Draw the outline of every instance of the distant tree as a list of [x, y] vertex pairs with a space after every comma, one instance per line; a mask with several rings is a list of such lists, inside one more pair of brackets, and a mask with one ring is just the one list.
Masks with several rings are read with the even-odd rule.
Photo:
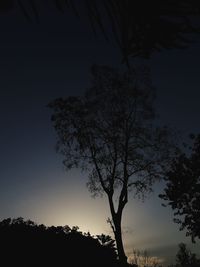
[[196, 254], [192, 253], [186, 246], [184, 243], [180, 243], [182, 244], [179, 244], [179, 248], [178, 252], [176, 256], [176, 263], [175, 267], [200, 267], [200, 261], [198, 258], [197, 260]]
[[200, 238], [200, 135], [195, 136], [197, 137], [191, 136], [194, 140], [192, 146], [184, 153], [175, 158], [171, 166], [171, 170], [167, 174], [165, 178], [166, 182], [166, 186], [164, 190], [164, 194], [159, 195], [161, 198], [168, 202], [165, 206], [170, 206], [175, 211], [174, 213], [175, 217], [174, 221], [181, 225], [180, 230], [187, 229], [186, 235], [191, 236], [193, 241], [195, 241], [195, 238]]
[[136, 267], [161, 267], [159, 259], [156, 257], [150, 256], [147, 250], [138, 250], [134, 249], [132, 254], [130, 262], [131, 262], [131, 266]]
[[190, 42], [191, 34], [199, 33], [200, 27], [200, 5], [198, 0], [167, 0], [163, 1], [157, 0], [101, 0], [85, 0], [80, 2], [79, 0], [53, 0], [49, 1], [27, 0], [0, 0], [0, 10], [8, 10], [12, 8], [17, 4], [20, 7], [27, 19], [38, 18], [41, 3], [44, 5], [50, 5], [52, 1], [60, 11], [64, 12], [65, 7], [71, 8], [76, 15], [87, 14], [94, 32], [99, 28], [106, 39], [110, 39], [110, 36], [113, 36], [122, 54], [125, 61], [127, 61], [129, 56], [136, 56], [149, 57], [155, 51], [159, 51], [163, 49], [181, 48], [187, 46]]
[[154, 182], [160, 179], [162, 172], [167, 165], [170, 158], [175, 150], [169, 140], [169, 133], [167, 128], [157, 127], [153, 124], [155, 116], [153, 106], [154, 95], [149, 75], [148, 70], [144, 68], [131, 70], [126, 72], [120, 72], [112, 68], [104, 66], [93, 66], [92, 71], [93, 79], [92, 87], [86, 91], [85, 95], [81, 97], [69, 97], [65, 99], [61, 98], [56, 100], [48, 105], [55, 111], [52, 117], [53, 124], [58, 135], [57, 150], [64, 155], [64, 162], [66, 169], [77, 168], [81, 168], [89, 173], [88, 187], [94, 196], [105, 193], [108, 198], [112, 219], [110, 222], [116, 241], [119, 259], [125, 263], [127, 259], [124, 250], [122, 239], [121, 223], [123, 210], [128, 201], [129, 192], [133, 190], [133, 196], [143, 196], [148, 192], [152, 190], [152, 186]]

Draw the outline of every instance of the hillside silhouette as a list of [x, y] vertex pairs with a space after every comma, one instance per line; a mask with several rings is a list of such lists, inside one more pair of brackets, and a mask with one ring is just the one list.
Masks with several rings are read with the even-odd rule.
[[1, 250], [1, 262], [4, 262], [5, 266], [36, 267], [57, 266], [55, 267], [66, 266], [75, 267], [106, 266], [110, 267], [119, 266], [118, 264], [116, 251], [113, 240], [109, 236], [101, 235], [96, 238], [92, 237], [89, 233], [85, 234], [78, 231], [78, 227], [60, 226], [56, 226], [46, 227], [44, 224], [38, 225], [29, 220], [26, 221], [22, 218], [13, 219], [9, 218], [0, 222]]

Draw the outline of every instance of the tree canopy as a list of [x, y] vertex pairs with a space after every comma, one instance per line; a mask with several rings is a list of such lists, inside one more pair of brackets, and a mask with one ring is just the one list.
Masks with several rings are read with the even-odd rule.
[[159, 196], [166, 201], [169, 206], [175, 211], [174, 213], [175, 217], [174, 221], [181, 225], [180, 230], [186, 229], [186, 234], [192, 237], [192, 240], [195, 241], [195, 238], [200, 238], [200, 134], [195, 137], [193, 135], [190, 137], [194, 138], [192, 147], [190, 147], [188, 151], [180, 155], [174, 160], [170, 170], [165, 178], [166, 182], [166, 188], [164, 189], [164, 193]]

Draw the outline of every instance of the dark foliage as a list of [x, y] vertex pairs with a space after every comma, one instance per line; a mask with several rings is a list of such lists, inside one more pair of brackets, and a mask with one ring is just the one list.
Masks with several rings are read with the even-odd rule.
[[194, 140], [192, 147], [190, 147], [190, 153], [184, 154], [186, 153], [181, 154], [178, 158], [175, 159], [171, 167], [171, 171], [167, 175], [165, 179], [167, 183], [164, 192], [165, 193], [159, 196], [164, 200], [168, 201], [167, 205], [171, 206], [175, 213], [173, 214], [177, 217], [173, 220], [181, 225], [181, 230], [186, 229], [187, 231], [187, 235], [191, 236], [194, 242], [195, 237], [200, 238], [200, 135], [195, 137], [191, 136]]
[[190, 42], [191, 38], [191, 34], [199, 33], [200, 25], [200, 2], [197, 0], [167, 0], [163, 1], [157, 0], [101, 0], [86, 0], [82, 1], [78, 0], [46, 0], [42, 1], [34, 0], [1, 0], [0, 9], [5, 10], [11, 9], [14, 5], [18, 5], [29, 20], [34, 18], [38, 19], [41, 1], [45, 6], [54, 3], [58, 10], [64, 12], [66, 7], [71, 8], [76, 15], [78, 15], [86, 13], [89, 19], [94, 32], [99, 28], [106, 39], [110, 39], [111, 35], [115, 40], [120, 49], [124, 59], [127, 61], [129, 56], [140, 56], [147, 57], [155, 51], [159, 51], [163, 49], [181, 48], [187, 46]]
[[189, 249], [187, 249], [186, 245], [184, 243], [180, 243], [182, 244], [179, 244], [179, 248], [178, 252], [176, 256], [176, 265], [175, 263], [174, 267], [200, 267], [200, 259], [197, 259], [196, 254], [192, 253]]
[[12, 219], [8, 218], [0, 222], [1, 262], [4, 262], [4, 266], [39, 267], [55, 266], [56, 267], [65, 266], [76, 267], [105, 266], [116, 267], [118, 264], [116, 257], [115, 247], [110, 243], [102, 244], [97, 239], [92, 237], [88, 234], [81, 234], [76, 226], [71, 229], [67, 226], [47, 227], [43, 225], [38, 225], [29, 220], [24, 222], [23, 218]]

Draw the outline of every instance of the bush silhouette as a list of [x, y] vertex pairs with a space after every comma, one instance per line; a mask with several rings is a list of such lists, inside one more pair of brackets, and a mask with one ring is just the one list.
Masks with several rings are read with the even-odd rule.
[[47, 227], [43, 225], [38, 225], [31, 221], [24, 221], [23, 218], [12, 219], [8, 218], [0, 222], [1, 261], [5, 262], [5, 266], [36, 267], [57, 266], [55, 267], [68, 266], [73, 267], [108, 266], [113, 267], [118, 265], [115, 247], [100, 243], [99, 240], [87, 234], [83, 234], [78, 231], [78, 227], [71, 228], [67, 226]]

